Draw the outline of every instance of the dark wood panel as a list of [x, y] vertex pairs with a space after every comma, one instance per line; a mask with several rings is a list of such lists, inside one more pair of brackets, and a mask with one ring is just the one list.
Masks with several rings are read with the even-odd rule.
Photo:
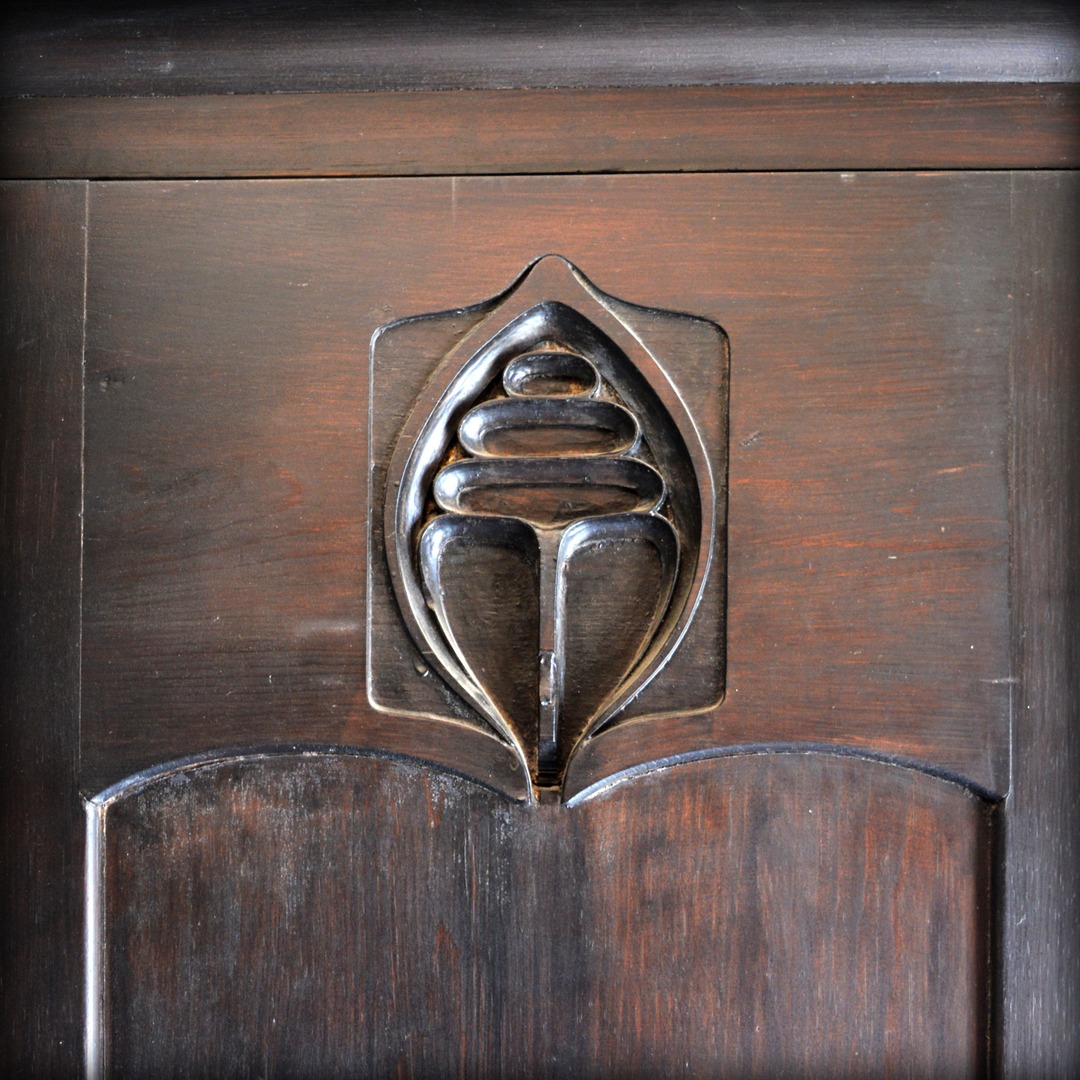
[[349, 90], [626, 85], [919, 81], [1058, 81], [1080, 78], [1080, 45], [1066, 4], [1043, 0], [1022, 5], [903, 3], [869, 5], [833, 0], [808, 5], [792, 0], [739, 5], [690, 0], [660, 5], [607, 0], [549, 0], [545, 3], [434, 0], [419, 7], [380, 0], [310, 0], [302, 6], [273, 0], [170, 4], [105, 1], [90, 8], [78, 3], [14, 5], [0, 55], [1, 89], [11, 95], [253, 93]]
[[1005, 967], [1003, 1024], [1006, 1076], [1066, 1076], [1080, 1073], [1080, 561], [1080, 328], [1075, 317], [1080, 293], [1080, 265], [1075, 238], [1080, 234], [1080, 185], [1075, 174], [1019, 175], [1014, 182], [1014, 240], [1017, 250], [1017, 329], [1014, 353], [1014, 414], [1012, 531], [1016, 692], [1014, 700], [1014, 759], [1012, 788], [1005, 804], [1006, 852], [1002, 922]]
[[651, 89], [516, 90], [443, 92], [7, 100], [0, 105], [0, 171], [10, 177], [167, 178], [231, 176], [463, 174], [822, 169], [1071, 167], [1080, 163], [1080, 89], [1074, 84], [893, 85], [850, 86], [662, 87]]
[[117, 1075], [635, 1077], [672, 1076], [976, 1076], [985, 1067], [990, 816], [986, 805], [959, 786], [920, 773], [847, 757], [765, 754], [693, 763], [638, 778], [576, 806], [515, 804], [467, 782], [407, 764], [353, 757], [226, 762], [171, 775], [117, 797], [103, 809], [104, 989], [107, 1063]]
[[298, 742], [397, 747], [509, 784], [508, 764], [480, 763], [490, 739], [458, 724], [425, 731], [368, 706], [364, 669], [366, 351], [374, 327], [394, 317], [456, 307], [498, 293], [539, 253], [561, 251], [606, 291], [636, 302], [702, 315], [722, 325], [731, 339], [728, 698], [717, 710], [671, 722], [622, 724], [595, 739], [596, 770], [584, 766], [577, 787], [641, 760], [757, 742], [835, 744], [928, 763], [998, 792], [1006, 785], [1010, 667], [1007, 606], [1006, 448], [1011, 262], [999, 239], [1010, 218], [1008, 175], [825, 175], [808, 176], [520, 178], [109, 185], [92, 186], [87, 381], [87, 480], [83, 770], [89, 792], [156, 763], [208, 749]]
[[82, 1056], [82, 899], [84, 818], [76, 777], [78, 753], [83, 308], [86, 186], [83, 182], [0, 186], [0, 297], [3, 301], [0, 370], [0, 802], [3, 835], [0, 920], [2, 987], [0, 1058], [10, 1075], [44, 1076], [76, 1075]]

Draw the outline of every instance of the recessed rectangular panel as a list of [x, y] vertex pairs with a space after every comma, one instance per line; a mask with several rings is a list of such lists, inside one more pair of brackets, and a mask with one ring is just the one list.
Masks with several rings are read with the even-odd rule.
[[991, 815], [986, 804], [961, 786], [914, 770], [837, 755], [756, 754], [693, 762], [626, 782], [576, 806], [516, 804], [458, 776], [369, 756], [221, 761], [130, 788], [103, 808], [101, 963], [104, 1029], [100, 1051], [106, 1074], [324, 1076], [652, 1077], [657, 1076], [981, 1076], [986, 1070]]
[[[598, 732], [633, 719], [681, 718], [714, 710], [723, 700], [728, 346], [720, 325], [688, 314], [641, 307], [599, 291], [574, 264], [551, 254], [532, 262], [503, 294], [467, 309], [407, 317], [377, 329], [371, 348], [371, 459], [370, 516], [368, 560], [368, 687], [371, 704], [385, 712], [456, 720], [465, 708], [515, 746], [536, 787], [562, 788]], [[495, 542], [529, 550], [536, 567], [528, 606], [505, 590], [491, 589], [480, 552]], [[513, 668], [518, 704], [508, 709], [494, 689]], [[514, 626], [530, 619], [536, 643], [525, 656]], [[491, 622], [505, 629], [481, 646], [469, 627]], [[474, 553], [468, 569], [443, 557], [451, 547]]]
[[[748, 744], [827, 744], [923, 762], [999, 792], [1005, 787], [1010, 676], [1007, 642], [1006, 439], [1010, 335], [1009, 176], [961, 173], [581, 177], [111, 184], [91, 186], [88, 282], [82, 770], [89, 791], [156, 763], [224, 747], [306, 743], [363, 746], [432, 757], [510, 790], [512, 762], [502, 743], [467, 717], [445, 726], [378, 712], [370, 704], [366, 663], [366, 530], [385, 508], [369, 504], [367, 427], [384, 403], [367, 397], [367, 346], [375, 328], [404, 315], [462, 308], [502, 291], [533, 258], [554, 251], [568, 258], [602, 291], [649, 306], [701, 316], [723, 327], [730, 344], [725, 700], [702, 714], [613, 725], [595, 738], [579, 788], [626, 765], [691, 751]], [[717, 681], [707, 654], [685, 678]], [[430, 677], [406, 665], [393, 678]], [[423, 372], [433, 359], [420, 353], [410, 361]]]

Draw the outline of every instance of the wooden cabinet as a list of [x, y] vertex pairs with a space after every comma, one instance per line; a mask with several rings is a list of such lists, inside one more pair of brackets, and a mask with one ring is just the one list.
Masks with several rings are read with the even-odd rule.
[[[840, 9], [800, 27], [779, 4], [750, 16], [695, 8], [644, 26], [607, 7], [570, 34], [551, 12], [452, 16], [439, 29], [399, 14], [267, 15], [241, 39], [223, 9], [191, 23], [145, 14], [136, 44], [121, 23], [41, 23], [10, 36], [4, 201], [5, 1009], [10, 1060], [29, 1075], [940, 1076], [1067, 1076], [1077, 1061], [1077, 549], [1080, 512], [1077, 334], [1077, 41], [1062, 13], [936, 20], [926, 8], [878, 26]], [[643, 32], [654, 33], [659, 67], [642, 67]], [[855, 42], [839, 58], [828, 50], [838, 24]]]

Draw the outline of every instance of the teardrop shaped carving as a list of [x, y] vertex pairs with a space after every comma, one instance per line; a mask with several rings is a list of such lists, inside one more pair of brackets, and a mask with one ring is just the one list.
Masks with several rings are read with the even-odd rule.
[[[467, 355], [448, 356], [433, 376], [403, 427], [388, 468], [384, 543], [391, 576], [406, 625], [425, 659], [517, 752], [537, 787], [559, 786], [577, 746], [619, 713], [663, 667], [683, 636], [702, 591], [712, 550], [714, 493], [693, 423], [670, 387], [656, 387], [597, 322], [608, 317], [585, 287], [577, 305], [545, 298], [518, 312]], [[582, 312], [592, 306], [598, 321]]]

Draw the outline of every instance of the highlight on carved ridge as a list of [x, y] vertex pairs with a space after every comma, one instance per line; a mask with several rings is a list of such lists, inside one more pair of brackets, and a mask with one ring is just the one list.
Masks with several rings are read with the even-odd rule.
[[[670, 384], [656, 387], [600, 325], [612, 316], [585, 288], [572, 305], [564, 299], [542, 299], [511, 316], [468, 355], [441, 363], [401, 430], [387, 472], [384, 544], [393, 586], [406, 626], [425, 660], [516, 752], [536, 788], [559, 787], [577, 746], [612, 720], [658, 674], [683, 637], [704, 587], [714, 546], [715, 492], [696, 429]], [[653, 312], [676, 321], [688, 316]]]

